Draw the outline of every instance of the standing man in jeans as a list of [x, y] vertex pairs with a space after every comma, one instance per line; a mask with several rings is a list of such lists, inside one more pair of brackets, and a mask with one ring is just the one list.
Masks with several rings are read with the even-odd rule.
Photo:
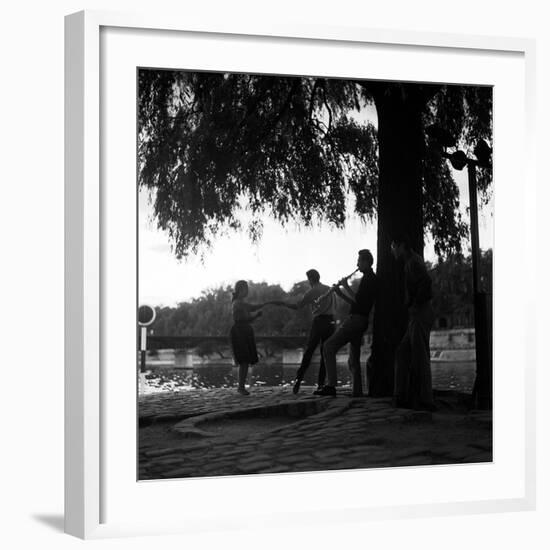
[[316, 348], [320, 345], [321, 349], [321, 357], [318, 378], [318, 390], [324, 385], [326, 373], [322, 347], [326, 340], [334, 333], [335, 327], [335, 298], [329, 286], [320, 283], [320, 274], [316, 269], [311, 269], [305, 273], [311, 287], [297, 304], [291, 304], [284, 302], [270, 302], [273, 304], [282, 305], [295, 310], [311, 305], [313, 318], [307, 343], [300, 366], [297, 372], [292, 393], [297, 394]]
[[400, 407], [427, 410], [435, 410], [433, 399], [429, 341], [431, 328], [434, 321], [434, 313], [431, 305], [432, 291], [432, 283], [424, 262], [421, 256], [411, 249], [409, 242], [406, 238], [394, 239], [391, 245], [392, 253], [395, 259], [403, 263], [405, 286], [405, 304], [408, 310], [408, 326], [396, 351], [395, 370], [394, 405]]
[[368, 326], [369, 314], [375, 302], [377, 293], [377, 281], [376, 276], [372, 269], [373, 257], [369, 250], [363, 249], [358, 252], [357, 266], [363, 275], [356, 293], [350, 288], [346, 278], [338, 282], [333, 288], [335, 293], [351, 305], [349, 315], [335, 333], [328, 339], [323, 348], [327, 375], [327, 385], [313, 393], [323, 396], [335, 396], [337, 380], [336, 359], [336, 352], [346, 344], [350, 344], [348, 363], [352, 374], [352, 397], [359, 397], [363, 395], [360, 362], [361, 343]]

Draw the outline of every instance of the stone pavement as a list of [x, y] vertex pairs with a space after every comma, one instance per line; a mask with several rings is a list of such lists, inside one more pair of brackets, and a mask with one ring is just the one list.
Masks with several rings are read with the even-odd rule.
[[188, 390], [177, 392], [141, 396], [139, 402], [139, 480], [151, 479], [293, 472], [382, 467], [411, 466], [492, 461], [492, 418], [490, 412], [468, 411], [457, 406], [458, 401], [451, 392], [445, 392], [437, 399], [438, 411], [434, 413], [393, 408], [388, 398], [352, 398], [347, 391], [340, 391], [337, 398], [312, 396], [312, 388], [304, 388], [296, 397], [288, 387], [252, 388], [250, 396], [241, 396], [233, 389]]

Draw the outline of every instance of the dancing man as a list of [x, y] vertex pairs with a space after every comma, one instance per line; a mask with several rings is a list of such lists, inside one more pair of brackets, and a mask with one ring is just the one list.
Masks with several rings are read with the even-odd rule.
[[405, 304], [408, 310], [408, 322], [406, 331], [396, 351], [395, 370], [394, 405], [398, 407], [432, 410], [434, 409], [431, 372], [429, 340], [431, 327], [434, 320], [434, 313], [431, 305], [432, 291], [432, 283], [422, 257], [411, 249], [409, 242], [406, 238], [394, 239], [390, 246], [395, 259], [402, 262], [404, 271], [405, 293]]
[[326, 373], [322, 347], [328, 338], [335, 332], [335, 298], [329, 286], [320, 282], [320, 274], [316, 269], [311, 269], [305, 273], [311, 288], [306, 292], [300, 302], [294, 304], [283, 302], [271, 302], [272, 304], [281, 305], [296, 310], [307, 306], [311, 306], [313, 317], [307, 342], [300, 366], [297, 372], [293, 389], [294, 394], [298, 393], [300, 385], [311, 362], [312, 357], [317, 346], [321, 345], [321, 355], [317, 389], [321, 389], [324, 385]]
[[337, 351], [346, 344], [350, 344], [348, 363], [352, 374], [352, 397], [359, 397], [363, 395], [360, 362], [361, 343], [368, 326], [369, 314], [375, 302], [377, 293], [377, 281], [375, 273], [372, 269], [373, 259], [371, 252], [366, 249], [358, 251], [357, 267], [363, 275], [356, 293], [350, 287], [346, 277], [332, 287], [335, 293], [351, 305], [350, 311], [348, 316], [337, 330], [325, 343], [323, 347], [325, 364], [327, 372], [327, 385], [313, 393], [322, 396], [335, 396], [337, 380], [336, 357]]

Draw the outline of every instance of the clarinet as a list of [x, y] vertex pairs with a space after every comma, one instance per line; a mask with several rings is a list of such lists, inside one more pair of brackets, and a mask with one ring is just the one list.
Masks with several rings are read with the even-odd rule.
[[[330, 289], [320, 296], [313, 302], [314, 306], [318, 306], [322, 300], [323, 300], [329, 296], [334, 292], [334, 288], [332, 286]], [[347, 280], [353, 276], [358, 270], [359, 272], [359, 268], [356, 268], [352, 273], [341, 279], [336, 283], [337, 285], [340, 281]]]

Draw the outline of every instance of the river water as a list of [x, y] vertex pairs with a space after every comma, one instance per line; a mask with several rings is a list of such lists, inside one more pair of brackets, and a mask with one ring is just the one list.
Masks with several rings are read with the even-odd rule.
[[[224, 388], [235, 387], [237, 383], [237, 368], [226, 364], [209, 364], [188, 369], [165, 367], [154, 367], [145, 374], [140, 385], [140, 393], [149, 393], [183, 391], [193, 388]], [[431, 362], [433, 389], [450, 390], [465, 392], [471, 392], [475, 377], [475, 361], [467, 362]], [[276, 363], [265, 365], [257, 365], [249, 369], [248, 383], [260, 386], [283, 386], [293, 383], [298, 366]], [[344, 386], [351, 383], [349, 370], [346, 365], [338, 365], [338, 384]], [[303, 385], [316, 385], [318, 366], [313, 364], [306, 374]]]

